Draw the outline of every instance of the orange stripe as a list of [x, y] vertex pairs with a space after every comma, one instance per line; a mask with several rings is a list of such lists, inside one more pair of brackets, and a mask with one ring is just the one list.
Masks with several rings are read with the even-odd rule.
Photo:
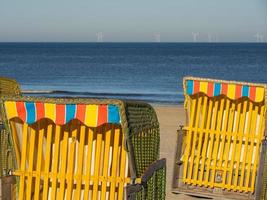
[[97, 124], [98, 126], [103, 124], [107, 122], [107, 105], [99, 105], [98, 108], [98, 120]]
[[249, 98], [253, 101], [255, 101], [256, 93], [256, 87], [254, 86], [250, 86], [249, 93]]
[[208, 82], [208, 90], [207, 95], [210, 97], [212, 97], [214, 92], [214, 83], [210, 82]]
[[25, 103], [23, 102], [16, 102], [16, 106], [18, 115], [19, 118], [23, 120], [24, 123], [26, 120], [26, 114]]
[[86, 107], [87, 106], [83, 104], [79, 104], [77, 105], [76, 118], [78, 119], [82, 122], [84, 123], [85, 115]]
[[199, 93], [200, 83], [199, 81], [198, 81], [194, 81], [194, 93], [193, 94], [197, 93], [198, 91]]
[[227, 95], [228, 89], [228, 84], [224, 83], [222, 83], [222, 90], [221, 94]]
[[38, 102], [34, 105], [36, 105], [36, 116], [37, 120], [38, 120], [42, 118], [44, 118], [45, 115], [44, 110], [44, 104], [39, 102]]
[[66, 105], [56, 104], [56, 118], [55, 123], [61, 125], [65, 123], [65, 106]]
[[242, 96], [241, 92], [242, 94], [242, 85], [238, 85], [237, 83], [235, 91], [235, 98], [237, 99], [241, 97]]

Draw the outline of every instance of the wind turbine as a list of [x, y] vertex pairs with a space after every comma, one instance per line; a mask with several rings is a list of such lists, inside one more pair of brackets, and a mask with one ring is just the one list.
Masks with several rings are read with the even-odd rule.
[[161, 35], [157, 33], [154, 34], [155, 40], [157, 42], [161, 42]]
[[212, 37], [211, 34], [208, 34], [208, 40], [211, 44], [212, 41]]
[[196, 32], [192, 32], [193, 37], [193, 41], [196, 42], [198, 41], [199, 33], [198, 32], [194, 33]]
[[256, 40], [258, 43], [263, 41], [263, 36], [257, 32], [254, 36], [256, 39]]
[[99, 33], [96, 33], [97, 38], [97, 42], [103, 42], [103, 37], [104, 37], [102, 32], [97, 32]]

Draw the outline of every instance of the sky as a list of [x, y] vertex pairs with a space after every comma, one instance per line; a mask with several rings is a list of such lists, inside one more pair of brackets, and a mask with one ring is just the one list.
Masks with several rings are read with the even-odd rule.
[[102, 32], [104, 42], [152, 42], [159, 38], [155, 35], [160, 35], [160, 41], [165, 42], [192, 42], [194, 39], [192, 33], [198, 33], [196, 40], [200, 42], [216, 41], [221, 42], [256, 42], [256, 32], [263, 37], [263, 41], [267, 43], [267, 0], [136, 0], [132, 1], [128, 0], [75, 0], [45, 0], [41, 1], [35, 0], [0, 0], [0, 42], [93, 42], [97, 41], [96, 33]]

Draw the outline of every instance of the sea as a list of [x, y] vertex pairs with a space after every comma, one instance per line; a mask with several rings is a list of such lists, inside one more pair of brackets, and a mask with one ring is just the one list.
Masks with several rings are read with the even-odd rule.
[[20, 84], [23, 91], [24, 95], [51, 96], [62, 97], [69, 96], [80, 97], [115, 98], [148, 101], [146, 102], [157, 104], [179, 104], [183, 102], [183, 77], [190, 76], [263, 83], [267, 83], [267, 43], [0, 43], [0, 76], [16, 79]]

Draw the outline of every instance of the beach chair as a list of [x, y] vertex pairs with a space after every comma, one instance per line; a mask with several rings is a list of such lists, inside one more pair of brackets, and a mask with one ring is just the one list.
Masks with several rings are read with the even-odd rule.
[[25, 199], [122, 199], [159, 199], [165, 199], [165, 176], [166, 163], [165, 159], [158, 160], [159, 156], [159, 144], [160, 140], [158, 120], [153, 108], [149, 105], [144, 103], [115, 100], [111, 100], [68, 98], [20, 97], [1, 97], [1, 109], [6, 130], [12, 140], [12, 154], [15, 161], [15, 168], [9, 172], [10, 181], [6, 181], [10, 189], [8, 198]]
[[250, 83], [185, 77], [184, 80], [184, 89], [185, 101], [184, 105], [187, 118], [186, 124], [178, 133], [173, 182], [173, 192], [206, 197], [215, 197], [231, 199], [267, 199], [267, 155], [266, 153], [267, 143], [266, 139], [267, 133], [265, 125], [266, 121], [267, 99], [266, 85]]
[[[1, 181], [3, 185], [9, 185], [4, 183], [12, 182], [13, 179], [8, 177], [7, 179], [8, 169], [13, 169], [14, 164], [12, 159], [11, 150], [11, 144], [7, 133], [3, 127], [1, 112], [0, 113], [0, 150], [1, 148], [0, 155], [0, 175]], [[20, 88], [19, 84], [14, 80], [9, 78], [1, 77], [0, 78], [0, 97], [10, 95], [15, 96], [19, 96], [21, 95]], [[7, 187], [2, 187], [3, 194], [6, 190], [9, 194], [11, 188]], [[5, 195], [1, 195], [0, 198], [5, 199]]]

